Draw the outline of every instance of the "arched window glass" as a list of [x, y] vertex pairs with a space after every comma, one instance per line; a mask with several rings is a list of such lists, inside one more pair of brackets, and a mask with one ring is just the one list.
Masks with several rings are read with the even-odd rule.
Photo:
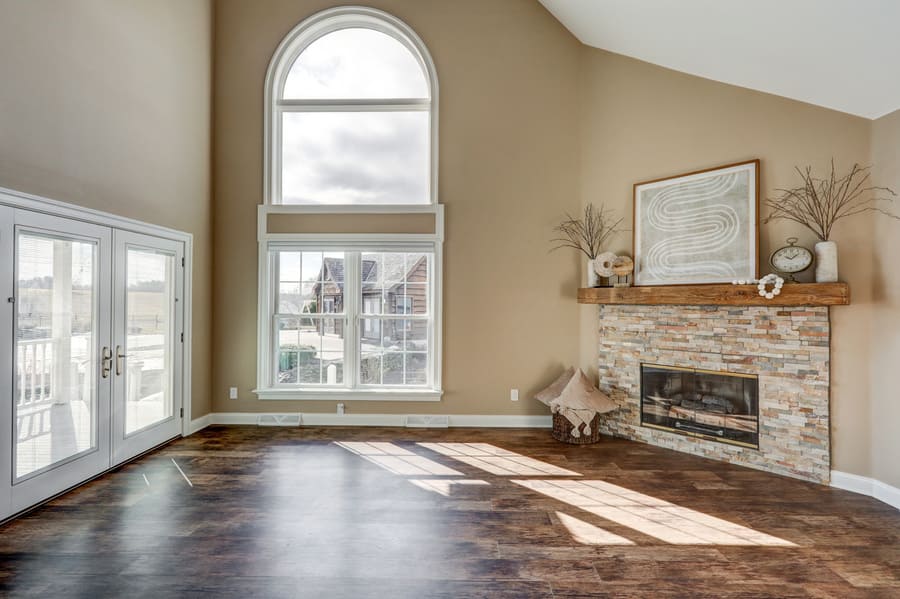
[[436, 80], [431, 60], [418, 37], [401, 21], [373, 9], [334, 9], [309, 18], [288, 36], [274, 55], [267, 80], [267, 202], [272, 203], [312, 205], [412, 205], [435, 203]]
[[295, 60], [289, 72], [285, 85], [283, 99], [359, 99], [430, 98], [430, 92], [425, 73], [410, 50], [391, 36], [375, 30], [362, 28], [347, 28], [329, 33], [311, 43]]

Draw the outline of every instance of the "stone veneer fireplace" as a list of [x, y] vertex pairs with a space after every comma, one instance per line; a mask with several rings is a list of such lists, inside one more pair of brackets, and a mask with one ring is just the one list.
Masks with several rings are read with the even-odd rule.
[[[601, 418], [602, 432], [685, 452], [812, 481], [827, 483], [830, 476], [829, 378], [829, 313], [827, 307], [796, 308], [745, 306], [599, 305], [599, 384], [622, 408]], [[676, 427], [642, 425], [642, 365], [668, 365], [690, 370], [734, 374], [753, 378], [758, 395], [758, 428], [754, 443], [725, 444], [710, 437], [707, 430], [688, 435], [663, 429]], [[702, 407], [703, 401], [694, 397], [687, 405], [694, 408]], [[728, 411], [723, 400], [707, 400], [720, 405], [719, 411]], [[675, 424], [670, 419], [662, 424]]]

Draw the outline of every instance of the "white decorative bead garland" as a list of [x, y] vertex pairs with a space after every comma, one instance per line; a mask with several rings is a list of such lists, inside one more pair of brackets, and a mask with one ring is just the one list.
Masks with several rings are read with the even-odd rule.
[[[772, 299], [780, 294], [784, 283], [784, 279], [776, 274], [768, 274], [761, 279], [733, 280], [732, 285], [756, 284], [761, 297], [768, 299]], [[772, 290], [768, 291], [767, 285], [772, 284]]]
[[[784, 279], [777, 275], [773, 274], [769, 274], [760, 279], [757, 287], [759, 291], [759, 295], [768, 299], [772, 299], [776, 296], [780, 295], [784, 283]], [[770, 292], [767, 287], [770, 282], [773, 286]]]

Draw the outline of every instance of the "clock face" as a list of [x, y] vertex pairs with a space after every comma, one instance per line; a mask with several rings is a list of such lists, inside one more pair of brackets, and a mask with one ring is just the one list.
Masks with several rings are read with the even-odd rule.
[[796, 246], [788, 246], [777, 250], [773, 253], [770, 261], [773, 267], [781, 272], [790, 273], [797, 273], [809, 268], [813, 260], [813, 255], [808, 249]]

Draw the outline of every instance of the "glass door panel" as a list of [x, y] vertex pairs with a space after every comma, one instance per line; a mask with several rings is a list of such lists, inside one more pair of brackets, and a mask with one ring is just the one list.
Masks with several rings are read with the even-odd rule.
[[113, 460], [118, 463], [179, 435], [181, 431], [181, 396], [180, 392], [182, 344], [181, 340], [182, 316], [179, 298], [182, 291], [182, 267], [183, 243], [127, 232], [115, 231], [115, 286], [116, 290], [114, 328], [114, 392], [113, 403], [114, 419]]
[[98, 302], [96, 284], [98, 240], [76, 240], [61, 236], [24, 230], [18, 232], [16, 240], [16, 324], [14, 414], [16, 426], [15, 477], [19, 479], [97, 447], [97, 391], [98, 357], [96, 351]]
[[173, 416], [174, 373], [173, 367], [175, 295], [174, 290], [175, 256], [131, 247], [127, 252], [126, 324], [125, 351], [127, 355], [123, 375], [125, 379], [125, 432], [126, 436]]

